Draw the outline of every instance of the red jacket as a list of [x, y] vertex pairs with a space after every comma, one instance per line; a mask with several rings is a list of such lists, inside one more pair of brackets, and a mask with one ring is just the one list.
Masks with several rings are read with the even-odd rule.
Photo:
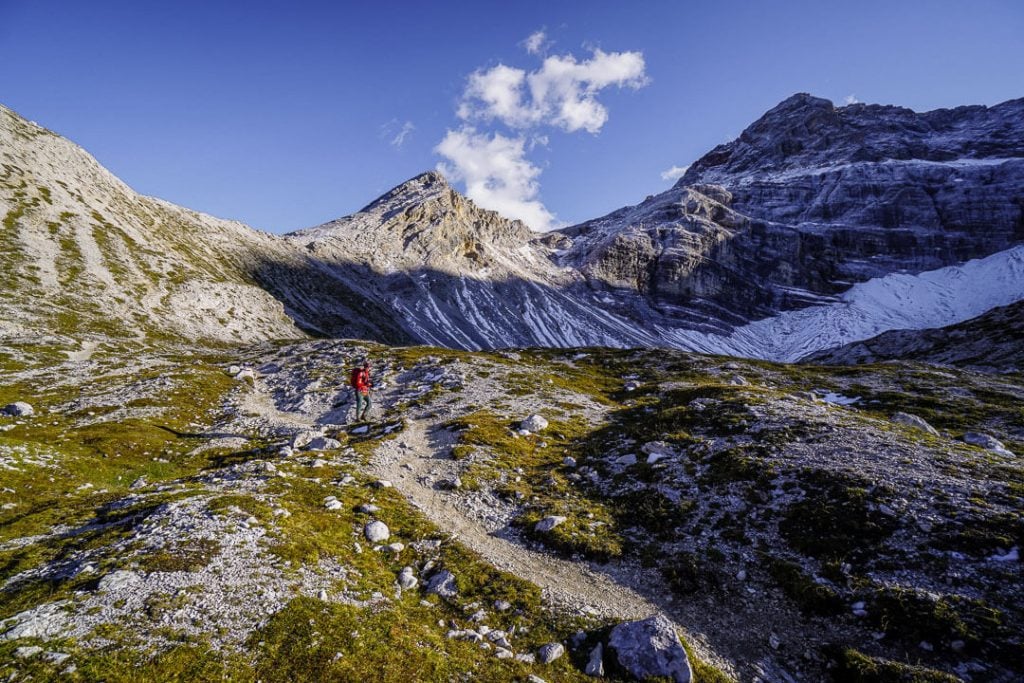
[[357, 368], [352, 371], [350, 378], [350, 384], [354, 389], [360, 393], [365, 394], [369, 392], [371, 385], [369, 370], [361, 368]]

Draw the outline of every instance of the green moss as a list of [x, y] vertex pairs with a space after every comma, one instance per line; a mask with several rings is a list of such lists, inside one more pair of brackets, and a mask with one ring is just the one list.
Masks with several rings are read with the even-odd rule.
[[835, 590], [828, 586], [815, 581], [803, 571], [799, 565], [783, 560], [772, 558], [767, 564], [768, 572], [787, 596], [806, 614], [819, 615], [833, 615], [843, 613], [845, 605]]
[[873, 509], [871, 503], [878, 499], [868, 494], [866, 482], [850, 476], [824, 470], [812, 470], [801, 473], [799, 481], [805, 492], [805, 499], [790, 505], [779, 525], [779, 532], [793, 548], [823, 560], [846, 558], [853, 560], [870, 556], [872, 549], [892, 534], [896, 525], [894, 520]]
[[827, 651], [835, 666], [831, 673], [833, 681], [837, 683], [957, 683], [960, 679], [950, 674], [921, 666], [912, 665], [879, 658], [870, 657], [854, 649], [845, 647], [833, 647]]
[[672, 590], [681, 595], [691, 595], [697, 593], [707, 593], [721, 588], [721, 578], [722, 570], [720, 562], [708, 555], [699, 555], [688, 552], [680, 552], [658, 561], [661, 573]]
[[926, 641], [936, 644], [946, 644], [954, 640], [962, 640], [965, 644], [968, 652], [981, 653], [1006, 661], [1012, 661], [1020, 655], [1020, 647], [1008, 644], [1011, 634], [1004, 624], [1004, 616], [1000, 611], [987, 606], [984, 602], [953, 595], [937, 597], [914, 589], [882, 588], [871, 599], [868, 610], [877, 625], [891, 637], [910, 644]]
[[179, 571], [194, 572], [201, 571], [220, 551], [220, 545], [217, 541], [210, 539], [190, 539], [183, 543], [141, 557], [140, 568], [145, 572], [175, 572]]

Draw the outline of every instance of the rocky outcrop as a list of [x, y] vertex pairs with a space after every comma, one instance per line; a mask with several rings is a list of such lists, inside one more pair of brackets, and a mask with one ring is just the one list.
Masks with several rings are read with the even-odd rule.
[[644, 620], [622, 623], [613, 628], [609, 636], [608, 645], [618, 664], [637, 680], [643, 680], [653, 677], [665, 677], [677, 683], [689, 683], [693, 677], [687, 655], [671, 621], [663, 616], [659, 615]]
[[726, 331], [740, 319], [753, 320], [778, 311], [813, 304], [846, 290], [852, 283], [898, 271], [920, 272], [991, 254], [1024, 239], [1024, 98], [992, 107], [963, 107], [917, 114], [906, 108], [859, 104], [836, 108], [830, 101], [801, 94], [787, 99], [745, 130], [736, 140], [716, 148], [694, 163], [674, 188], [639, 204], [562, 231], [573, 242], [561, 260], [580, 269], [594, 287], [637, 291], [655, 310], [657, 323]]

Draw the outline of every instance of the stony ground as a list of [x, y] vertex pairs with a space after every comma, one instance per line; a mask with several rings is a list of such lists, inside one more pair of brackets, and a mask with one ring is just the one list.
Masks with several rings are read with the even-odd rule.
[[[1020, 677], [1022, 477], [1024, 378], [910, 364], [833, 368], [783, 365], [656, 351], [542, 350], [472, 354], [424, 348], [393, 349], [338, 341], [205, 353], [166, 352], [125, 355], [107, 347], [6, 357], [0, 403], [28, 401], [34, 415], [0, 418], [0, 591], [0, 676], [12, 680], [74, 679], [391, 680], [582, 680], [597, 646], [615, 623], [661, 614], [673, 623], [689, 648], [696, 680], [1015, 680]], [[346, 371], [367, 354], [376, 362], [375, 408], [369, 423], [353, 423]], [[521, 421], [539, 414], [548, 425], [524, 431]], [[605, 655], [607, 678], [626, 677]], [[556, 642], [567, 654], [545, 663]]]

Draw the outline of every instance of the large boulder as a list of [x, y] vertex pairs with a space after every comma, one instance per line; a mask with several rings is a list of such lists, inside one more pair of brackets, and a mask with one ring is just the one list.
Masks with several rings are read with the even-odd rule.
[[34, 408], [26, 402], [19, 401], [4, 406], [0, 411], [0, 414], [17, 417], [26, 417], [34, 415]]
[[364, 534], [367, 540], [374, 543], [382, 542], [388, 539], [390, 535], [390, 531], [387, 525], [380, 521], [373, 521], [366, 524], [364, 528]]
[[317, 436], [312, 438], [309, 442], [302, 447], [303, 450], [314, 450], [318, 451], [327, 450], [333, 450], [340, 449], [342, 446], [341, 442], [332, 438], [324, 436]]
[[543, 645], [538, 651], [537, 656], [542, 663], [547, 664], [553, 662], [563, 656], [565, 652], [565, 647], [560, 643], [554, 642]]
[[658, 615], [643, 620], [620, 623], [612, 629], [609, 637], [608, 646], [618, 664], [636, 679], [643, 680], [649, 677], [666, 677], [677, 683], [690, 683], [692, 676], [691, 667], [686, 653], [672, 623], [665, 616]]
[[533, 433], [542, 431], [548, 427], [548, 422], [545, 418], [538, 414], [534, 414], [523, 420], [520, 424], [520, 429]]
[[967, 443], [970, 444], [1005, 455], [1013, 456], [1013, 453], [1007, 449], [1003, 443], [990, 435], [976, 432], [968, 432], [964, 434], [963, 440]]
[[922, 418], [915, 415], [903, 412], [897, 412], [891, 416], [892, 421], [901, 424], [924, 431], [929, 434], [935, 436], [939, 435], [938, 431]]
[[430, 594], [435, 594], [441, 597], [450, 599], [455, 597], [458, 593], [457, 589], [455, 576], [448, 570], [442, 570], [435, 573], [429, 580], [426, 585], [426, 592]]
[[536, 523], [534, 530], [539, 533], [548, 532], [563, 523], [567, 521], [567, 518], [563, 516], [548, 516]]

